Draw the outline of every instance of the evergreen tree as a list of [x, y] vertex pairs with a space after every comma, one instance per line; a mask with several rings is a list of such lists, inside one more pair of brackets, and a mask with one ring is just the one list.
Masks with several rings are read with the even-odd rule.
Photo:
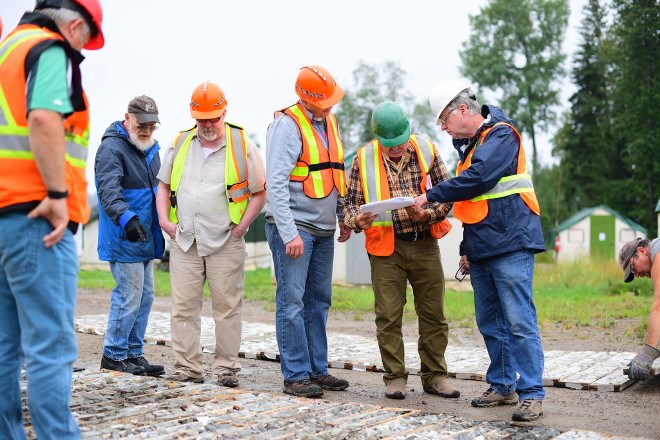
[[555, 118], [554, 108], [558, 103], [558, 89], [554, 82], [564, 71], [562, 65], [565, 57], [560, 51], [568, 20], [569, 10], [567, 0], [491, 0], [487, 6], [481, 9], [478, 15], [470, 17], [471, 33], [465, 50], [460, 53], [463, 64], [462, 73], [479, 85], [494, 90], [501, 91], [500, 105], [532, 139], [532, 163], [534, 172], [538, 171], [538, 160], [535, 130], [547, 128]]

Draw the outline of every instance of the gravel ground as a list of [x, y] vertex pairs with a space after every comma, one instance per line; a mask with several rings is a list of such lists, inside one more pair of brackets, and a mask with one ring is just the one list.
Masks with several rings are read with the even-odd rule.
[[[660, 406], [660, 376], [649, 381], [637, 383], [620, 392], [599, 392], [546, 387], [546, 399], [544, 403], [544, 416], [533, 424], [563, 430], [589, 430], [617, 436], [660, 438], [660, 420], [657, 416], [657, 410]], [[344, 392], [327, 391], [322, 398], [331, 401], [346, 401], [415, 409], [479, 420], [510, 420], [513, 407], [508, 406], [480, 409], [471, 407], [470, 400], [485, 391], [486, 382], [452, 379], [452, 384], [462, 393], [458, 399], [444, 399], [426, 394], [422, 390], [419, 377], [410, 375], [405, 401], [384, 398], [384, 386], [381, 373], [331, 369], [332, 374], [349, 380], [351, 386]], [[608, 331], [586, 328], [566, 331], [559, 326], [540, 329], [545, 350], [597, 350], [636, 351], [640, 341], [621, 335], [630, 322], [621, 321]], [[243, 359], [239, 378], [241, 388], [276, 393], [282, 391], [282, 378], [278, 362]], [[352, 316], [339, 313], [331, 313], [328, 324], [329, 331], [375, 337], [373, 315], [363, 315], [361, 320], [355, 320]], [[103, 343], [102, 337], [88, 334], [78, 334], [79, 354], [76, 365], [93, 371], [99, 368]], [[108, 312], [110, 293], [80, 290], [76, 312], [78, 316]], [[243, 321], [274, 324], [274, 311], [257, 303], [245, 303]], [[465, 346], [483, 344], [479, 332], [472, 328], [450, 329], [450, 343]], [[153, 363], [163, 364], [169, 372], [173, 364], [171, 347], [146, 345], [145, 356]], [[170, 312], [170, 298], [156, 298], [153, 310]], [[407, 341], [416, 341], [416, 322], [405, 324], [404, 335]], [[204, 354], [207, 380], [212, 380], [210, 368], [212, 355]], [[211, 316], [210, 301], [204, 304], [204, 316]]]

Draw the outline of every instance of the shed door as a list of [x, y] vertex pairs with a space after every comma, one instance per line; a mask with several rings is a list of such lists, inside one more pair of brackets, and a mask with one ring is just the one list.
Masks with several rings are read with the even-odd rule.
[[592, 259], [605, 260], [613, 260], [615, 251], [615, 216], [592, 215], [590, 218], [591, 222], [590, 251]]

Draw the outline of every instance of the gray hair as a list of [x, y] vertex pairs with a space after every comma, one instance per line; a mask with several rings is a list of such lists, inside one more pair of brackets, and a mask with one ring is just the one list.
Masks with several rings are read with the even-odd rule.
[[477, 114], [481, 114], [481, 108], [476, 98], [476, 94], [470, 86], [459, 93], [447, 106], [448, 109], [453, 110], [460, 107], [464, 103], [468, 109], [468, 113]]
[[59, 26], [63, 26], [72, 21], [79, 19], [83, 19], [83, 33], [86, 35], [91, 35], [91, 30], [84, 16], [80, 12], [69, 9], [63, 8], [45, 8], [43, 9], [39, 9], [38, 12], [49, 17]]

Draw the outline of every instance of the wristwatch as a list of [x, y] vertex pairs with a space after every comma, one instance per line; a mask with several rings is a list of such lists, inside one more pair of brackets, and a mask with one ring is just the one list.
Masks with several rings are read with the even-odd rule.
[[63, 191], [56, 191], [48, 190], [47, 193], [47, 197], [51, 199], [62, 199], [67, 198], [69, 194], [67, 190]]

